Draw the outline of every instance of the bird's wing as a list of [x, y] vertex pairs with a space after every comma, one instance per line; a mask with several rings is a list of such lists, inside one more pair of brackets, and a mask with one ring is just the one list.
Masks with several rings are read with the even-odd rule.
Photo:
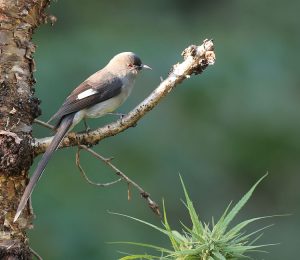
[[109, 99], [117, 95], [121, 92], [122, 86], [123, 84], [120, 78], [116, 77], [111, 74], [106, 73], [98, 76], [99, 80], [98, 81], [95, 73], [93, 78], [91, 77], [79, 85], [67, 98], [63, 104], [57, 112], [53, 115], [49, 121], [56, 119], [60, 119], [64, 116], [74, 112], [76, 112], [91, 106]]

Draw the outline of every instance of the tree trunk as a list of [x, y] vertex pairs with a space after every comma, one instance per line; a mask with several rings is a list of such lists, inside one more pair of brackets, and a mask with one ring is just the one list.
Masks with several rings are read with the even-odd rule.
[[23, 211], [20, 219], [15, 223], [12, 222], [20, 199], [28, 180], [28, 172], [33, 160], [33, 151], [31, 143], [32, 139], [32, 124], [35, 117], [40, 116], [39, 101], [34, 95], [34, 86], [35, 81], [33, 75], [35, 67], [33, 57], [35, 46], [31, 41], [33, 32], [40, 24], [46, 21], [47, 17], [44, 12], [50, 0], [0, 0], [0, 259], [31, 259], [31, 253], [26, 235], [26, 229], [30, 228], [33, 214], [29, 207]]

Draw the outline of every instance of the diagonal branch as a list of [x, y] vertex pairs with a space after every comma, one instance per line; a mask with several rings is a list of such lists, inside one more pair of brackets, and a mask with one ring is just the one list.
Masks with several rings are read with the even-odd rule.
[[[112, 158], [106, 158], [101, 155], [88, 147], [85, 145], [78, 145], [78, 150], [76, 154], [76, 164], [79, 169], [80, 172], [89, 184], [94, 185], [100, 187], [106, 187], [116, 183], [122, 180], [123, 180], [127, 183], [128, 187], [128, 199], [129, 201], [131, 197], [130, 190], [130, 185], [137, 189], [139, 192], [142, 198], [143, 198], [147, 201], [148, 205], [153, 212], [158, 215], [160, 215], [160, 212], [158, 204], [153, 200], [151, 198], [149, 193], [144, 190], [144, 189], [131, 179], [113, 164], [111, 162]], [[96, 183], [90, 180], [84, 171], [81, 165], [80, 164], [80, 149], [83, 149], [91, 154], [98, 159], [101, 160], [113, 170], [120, 178], [115, 181], [108, 183]], [[45, 127], [52, 129], [55, 129], [52, 125], [37, 119], [34, 119], [35, 123], [39, 124]]]
[[[112, 168], [115, 173], [122, 179], [127, 182], [128, 186], [128, 199], [129, 201], [131, 196], [130, 193], [130, 185], [131, 185], [136, 188], [139, 192], [142, 198], [143, 198], [147, 201], [150, 208], [155, 214], [160, 215], [159, 207], [157, 203], [151, 199], [150, 194], [148, 193], [140, 186], [126, 175], [114, 165], [112, 164], [110, 159], [105, 158], [91, 149], [84, 145], [79, 145], [79, 148], [86, 150], [88, 152], [98, 159], [101, 160], [111, 168]], [[81, 167], [79, 161], [79, 149], [76, 155], [76, 163], [79, 168], [81, 173], [87, 177]], [[89, 179], [87, 179], [89, 183], [94, 185], [101, 186], [107, 186], [115, 183], [119, 181], [120, 179], [117, 180], [113, 182], [100, 185], [101, 184], [91, 183]]]
[[[214, 46], [212, 40], [204, 40], [201, 46], [192, 45], [185, 49], [182, 54], [184, 61], [173, 66], [173, 67], [167, 78], [163, 81], [160, 84], [147, 98], [121, 119], [90, 132], [86, 133], [69, 133], [63, 140], [59, 148], [82, 145], [94, 145], [105, 138], [115, 135], [135, 125], [144, 115], [155, 107], [161, 100], [164, 97], [174, 89], [179, 84], [184, 80], [194, 74], [201, 74], [208, 65], [213, 65], [215, 61]], [[35, 139], [32, 144], [34, 150], [35, 156], [45, 152], [53, 137], [45, 137], [47, 138]]]

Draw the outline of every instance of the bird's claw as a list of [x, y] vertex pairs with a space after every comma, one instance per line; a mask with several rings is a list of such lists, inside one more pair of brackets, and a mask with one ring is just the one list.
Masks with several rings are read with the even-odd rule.
[[118, 113], [110, 112], [111, 113], [107, 113], [111, 115], [119, 116], [119, 119], [123, 119], [124, 116], [125, 118], [126, 114], [122, 113]]

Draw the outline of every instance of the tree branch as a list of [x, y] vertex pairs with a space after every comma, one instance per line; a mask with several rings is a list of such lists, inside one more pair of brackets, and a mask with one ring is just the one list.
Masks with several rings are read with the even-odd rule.
[[[94, 186], [103, 187], [111, 186], [112, 185], [117, 183], [123, 179], [121, 178], [120, 178], [114, 181], [105, 183], [98, 183], [91, 181], [83, 169], [80, 163], [80, 150], [81, 148], [86, 150], [95, 152], [94, 151], [87, 147], [83, 145], [79, 145], [78, 148], [76, 155], [76, 160], [75, 158], [76, 164], [83, 178], [90, 184]], [[102, 159], [101, 160], [105, 162], [105, 163], [110, 160], [103, 157], [98, 154], [97, 155]]]
[[[124, 180], [128, 185], [128, 200], [132, 199], [131, 198], [130, 189], [130, 185], [131, 185], [136, 188], [139, 192], [142, 198], [143, 198], [147, 201], [150, 208], [155, 214], [160, 215], [160, 212], [159, 207], [157, 203], [151, 199], [150, 194], [144, 190], [144, 189], [131, 179], [114, 165], [114, 164], [111, 163], [112, 158], [106, 158], [101, 155], [88, 147], [85, 145], [78, 145], [78, 150], [76, 154], [76, 164], [81, 174], [89, 184], [100, 187], [106, 187], [116, 183], [122, 180]], [[84, 171], [80, 163], [80, 149], [83, 149], [91, 154], [98, 159], [102, 161], [112, 169], [120, 178], [115, 181], [107, 183], [96, 183], [90, 180]], [[50, 129], [54, 129], [54, 126], [37, 119], [35, 119], [34, 122]]]
[[[111, 168], [112, 168], [114, 172], [124, 180], [127, 182], [128, 186], [128, 200], [132, 199], [131, 198], [130, 189], [130, 185], [131, 185], [136, 188], [139, 192], [142, 198], [143, 198], [147, 201], [150, 208], [155, 214], [160, 215], [159, 207], [157, 203], [151, 199], [150, 194], [147, 192], [140, 186], [126, 175], [114, 165], [112, 164], [110, 159], [105, 158], [91, 149], [84, 145], [79, 145], [79, 148], [83, 149], [90, 153], [95, 157], [100, 160], [101, 160]], [[107, 186], [115, 183], [119, 181], [120, 179], [116, 181], [109, 183], [104, 184], [92, 183], [87, 177], [80, 165], [79, 158], [79, 149], [76, 155], [76, 163], [81, 173], [88, 182], [89, 183], [93, 185], [100, 186]]]
[[[214, 46], [212, 40], [204, 40], [201, 46], [192, 45], [185, 49], [182, 54], [184, 61], [173, 66], [173, 67], [167, 78], [163, 81], [160, 84], [147, 98], [121, 119], [90, 132], [86, 133], [69, 133], [63, 140], [59, 148], [82, 145], [94, 145], [103, 139], [117, 134], [135, 125], [144, 115], [155, 107], [161, 100], [164, 97], [174, 89], [179, 84], [184, 80], [194, 74], [201, 74], [208, 65], [213, 65], [215, 61]], [[53, 137], [45, 137], [47, 138], [35, 139], [32, 144], [36, 156], [44, 152], [52, 140]]]

